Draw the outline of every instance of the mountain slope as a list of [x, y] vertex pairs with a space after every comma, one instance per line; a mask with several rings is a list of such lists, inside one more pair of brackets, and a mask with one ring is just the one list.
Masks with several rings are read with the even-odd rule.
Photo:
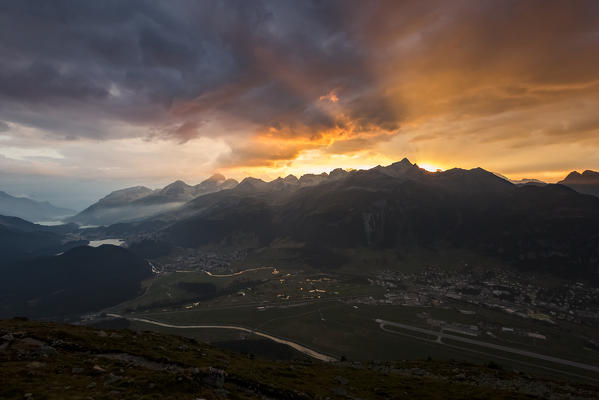
[[[279, 180], [268, 182], [248, 178], [233, 190], [198, 197], [176, 211], [144, 223], [144, 230], [152, 229], [152, 223], [156, 224], [155, 236], [172, 245], [193, 248], [208, 244], [234, 244], [243, 237], [247, 246], [268, 247], [275, 239], [289, 239], [304, 244], [305, 248], [325, 247], [330, 250], [359, 248], [386, 249], [407, 252], [447, 246], [501, 259], [510, 264], [529, 269], [542, 269], [548, 272], [597, 279], [599, 268], [599, 199], [582, 195], [562, 185], [514, 185], [480, 168], [470, 170], [456, 169], [434, 173], [423, 170], [405, 160], [388, 166], [352, 172], [337, 179], [323, 176], [315, 185], [304, 187]], [[124, 230], [136, 228], [123, 226]]]
[[0, 191], [0, 215], [12, 216], [22, 218], [33, 222], [58, 219], [75, 214], [75, 211], [65, 208], [57, 207], [47, 202], [41, 202], [26, 198], [12, 196], [5, 192]]
[[37, 398], [60, 399], [98, 398], [155, 399], [346, 399], [350, 398], [385, 399], [415, 398], [426, 399], [510, 399], [550, 398], [557, 400], [574, 398], [593, 399], [599, 394], [599, 387], [538, 378], [502, 369], [498, 365], [481, 366], [461, 362], [421, 361], [382, 363], [327, 363], [304, 361], [285, 362], [267, 360], [247, 355], [224, 351], [183, 337], [125, 330], [101, 331], [79, 326], [18, 320], [0, 321], [0, 397], [8, 399]]
[[128, 209], [129, 204], [134, 201], [149, 195], [154, 192], [151, 189], [141, 186], [134, 187], [123, 189], [112, 192], [106, 196], [76, 215], [68, 219], [68, 221], [84, 225], [100, 225], [105, 222], [110, 223], [116, 222], [130, 213]]
[[140, 186], [119, 190], [111, 193], [99, 201], [68, 220], [83, 225], [108, 225], [120, 222], [141, 219], [174, 209], [195, 198], [204, 194], [231, 188], [237, 185], [236, 180], [228, 179], [221, 175], [217, 174], [195, 186], [191, 186], [180, 180], [174, 182], [161, 189], [155, 190]]
[[599, 172], [587, 170], [581, 174], [576, 171], [571, 172], [565, 179], [558, 183], [569, 187], [575, 190], [580, 193], [589, 194], [599, 197]]
[[139, 294], [141, 280], [151, 276], [151, 268], [147, 262], [138, 258], [124, 248], [108, 245], [104, 245], [97, 248], [83, 246], [74, 248], [58, 256], [38, 258], [18, 263], [2, 270], [2, 280], [0, 284], [0, 316], [26, 315], [35, 317], [68, 315], [94, 311], [122, 302]]
[[79, 229], [75, 224], [52, 226], [45, 226], [34, 224], [16, 217], [12, 217], [0, 216], [0, 270], [9, 265], [16, 260], [41, 256], [53, 255], [75, 246], [87, 243], [88, 242], [74, 241], [64, 235]]

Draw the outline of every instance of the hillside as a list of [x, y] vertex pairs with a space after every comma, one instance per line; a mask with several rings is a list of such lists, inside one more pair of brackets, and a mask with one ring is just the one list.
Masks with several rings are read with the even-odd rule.
[[2, 269], [2, 279], [0, 283], [0, 317], [8, 317], [18, 315], [42, 317], [58, 317], [94, 311], [116, 304], [136, 296], [141, 292], [140, 282], [151, 275], [151, 269], [147, 262], [135, 256], [127, 250], [116, 246], [104, 245], [97, 248], [85, 246], [73, 248], [57, 256], [35, 258], [15, 263]]
[[0, 215], [0, 253], [2, 256], [0, 260], [0, 269], [4, 268], [16, 260], [42, 256], [47, 256], [56, 254], [78, 245], [86, 244], [88, 241], [81, 241], [74, 238], [70, 238], [67, 234], [78, 229], [76, 225], [72, 224], [52, 226], [45, 226], [32, 223], [16, 217], [9, 217]]
[[44, 221], [58, 219], [75, 214], [75, 211], [65, 208], [57, 207], [48, 202], [40, 202], [28, 198], [12, 196], [5, 192], [0, 191], [0, 215], [12, 216], [22, 218], [32, 222], [39, 221]]
[[4, 399], [78, 399], [83, 398], [106, 399], [118, 398], [153, 399], [344, 399], [353, 398], [384, 399], [416, 398], [425, 399], [586, 399], [597, 398], [599, 387], [536, 378], [515, 371], [505, 370], [495, 363], [484, 366], [456, 362], [422, 361], [375, 363], [296, 361], [270, 361], [245, 354], [224, 351], [190, 339], [147, 332], [96, 330], [84, 327], [13, 319], [0, 321], [0, 397]]

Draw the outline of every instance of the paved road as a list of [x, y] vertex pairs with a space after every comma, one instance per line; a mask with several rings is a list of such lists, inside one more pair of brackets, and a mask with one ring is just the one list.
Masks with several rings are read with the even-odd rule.
[[203, 270], [203, 272], [212, 277], [217, 277], [215, 278], [222, 277], [229, 277], [241, 275], [247, 272], [251, 272], [268, 269], [272, 269], [274, 273], [274, 271], [277, 269], [273, 267], [259, 267], [257, 268], [253, 268], [240, 271], [235, 273], [227, 274], [213, 274], [209, 271]]
[[375, 322], [379, 324], [381, 328], [389, 332], [393, 332], [385, 329], [385, 326], [390, 326], [434, 336], [437, 336], [437, 341], [441, 343], [439, 339], [444, 338], [493, 349], [546, 361], [578, 368], [599, 373], [599, 367], [591, 365], [550, 356], [540, 354], [524, 350], [490, 343], [436, 331], [416, 327], [404, 324], [379, 319], [375, 319]]
[[[200, 272], [204, 272], [206, 275], [217, 278], [238, 276], [248, 272], [252, 272], [262, 270], [268, 269], [272, 269], [274, 273], [276, 269], [275, 267], [259, 267], [257, 268], [252, 268], [229, 274], [214, 274], [209, 271], [203, 270]], [[173, 272], [182, 273], [196, 273], [199, 271], [195, 270], [176, 270]]]
[[275, 342], [287, 345], [300, 352], [316, 359], [327, 362], [338, 361], [337, 359], [331, 356], [320, 353], [299, 344], [264, 333], [244, 327], [227, 325], [174, 325], [151, 320], [142, 318], [130, 317], [111, 313], [106, 315], [108, 316], [116, 318], [124, 318], [129, 320], [142, 322], [164, 327], [180, 329], [231, 329], [246, 332], [269, 339]]

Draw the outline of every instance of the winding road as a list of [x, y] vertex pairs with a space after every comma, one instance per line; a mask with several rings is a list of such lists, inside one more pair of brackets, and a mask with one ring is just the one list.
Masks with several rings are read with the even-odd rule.
[[123, 318], [128, 320], [141, 322], [169, 328], [182, 329], [228, 329], [242, 331], [266, 338], [275, 342], [286, 345], [302, 353], [319, 360], [327, 362], [333, 362], [339, 360], [329, 355], [323, 354], [297, 343], [251, 329], [239, 326], [225, 325], [174, 325], [142, 318], [130, 317], [111, 313], [105, 315], [115, 318]]
[[268, 269], [272, 269], [274, 271], [277, 269], [273, 267], [259, 267], [257, 268], [252, 268], [229, 274], [213, 274], [209, 271], [203, 270], [204, 273], [212, 277], [218, 278], [223, 277], [231, 277], [241, 275], [247, 272], [251, 272]]

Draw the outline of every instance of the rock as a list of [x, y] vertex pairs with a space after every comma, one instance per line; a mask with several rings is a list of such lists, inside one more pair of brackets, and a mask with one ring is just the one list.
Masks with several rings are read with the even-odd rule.
[[71, 371], [73, 375], [74, 373], [75, 375], [84, 373], [84, 368], [78, 367], [73, 367]]
[[34, 369], [41, 368], [45, 367], [46, 363], [35, 361], [34, 361], [27, 364], [27, 368]]
[[31, 393], [26, 393], [24, 396], [25, 399], [33, 399], [33, 394]]
[[89, 389], [95, 388], [96, 387], [96, 383], [95, 382], [91, 382], [87, 387]]
[[203, 379], [202, 378], [203, 382], [207, 384], [216, 388], [223, 388], [226, 374], [225, 370], [217, 369], [218, 368], [209, 367], [205, 372]]
[[14, 340], [14, 336], [13, 335], [9, 333], [10, 334], [7, 334], [3, 335], [0, 339], [4, 340], [5, 341], [9, 341], [9, 342]]
[[112, 384], [122, 379], [122, 377], [110, 373], [108, 377], [106, 379], [104, 383], [104, 386], [107, 386]]
[[97, 335], [100, 337], [108, 337], [108, 335], [105, 331], [101, 330], [102, 331], [97, 332]]
[[63, 347], [67, 345], [69, 345], [69, 343], [64, 341], [65, 340], [58, 339], [53, 341], [52, 340], [51, 346], [54, 347]]
[[96, 364], [92, 368], [93, 371], [97, 373], [105, 373], [106, 371], [105, 369], [100, 366]]
[[336, 376], [335, 378], [339, 384], [343, 385], [347, 385], [348, 384], [348, 380], [345, 378], [341, 376]]
[[45, 345], [45, 343], [37, 339], [31, 338], [32, 337], [27, 337], [20, 340], [27, 345], [39, 347]]
[[50, 346], [43, 344], [45, 345], [40, 346], [37, 352], [38, 355], [46, 357], [53, 356], [57, 354], [58, 354], [58, 352], [54, 347]]

